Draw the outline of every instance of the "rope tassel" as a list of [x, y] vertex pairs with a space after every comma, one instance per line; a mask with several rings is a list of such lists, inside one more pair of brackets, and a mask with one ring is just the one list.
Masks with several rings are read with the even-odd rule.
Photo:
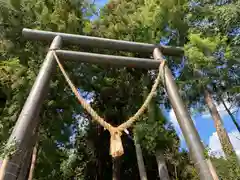
[[111, 139], [110, 137], [110, 155], [114, 158], [121, 156], [124, 154], [124, 151], [121, 138], [122, 133], [120, 131], [116, 130], [111, 132], [110, 130]]

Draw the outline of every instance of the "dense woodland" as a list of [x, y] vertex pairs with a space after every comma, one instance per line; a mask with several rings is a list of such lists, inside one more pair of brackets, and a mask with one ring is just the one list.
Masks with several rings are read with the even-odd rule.
[[[184, 48], [184, 57], [166, 57], [169, 68], [174, 72], [175, 78], [185, 103], [190, 111], [199, 112], [210, 111], [226, 158], [220, 158], [208, 157], [208, 150], [206, 146], [206, 158], [211, 159], [220, 179], [236, 180], [240, 178], [240, 169], [237, 162], [235, 153], [218, 112], [215, 108], [218, 103], [230, 103], [234, 109], [240, 106], [240, 52], [239, 48], [240, 40], [240, 0], [110, 0], [100, 11], [93, 2], [86, 0], [0, 0], [0, 141], [1, 153], [3, 158], [6, 141], [11, 133], [20, 112], [47, 52], [49, 44], [40, 42], [26, 41], [21, 34], [22, 28], [28, 28], [118, 39], [150, 43], [160, 43]], [[56, 68], [50, 86], [49, 92], [41, 110], [40, 119], [36, 141], [37, 159], [33, 179], [39, 180], [66, 179], [82, 180], [137, 179], [142, 179], [147, 175], [148, 180], [155, 180], [162, 176], [168, 179], [181, 180], [190, 180], [199, 179], [188, 151], [179, 151], [180, 141], [173, 127], [163, 114], [163, 109], [170, 110], [171, 106], [163, 87], [159, 87], [158, 93], [149, 106], [148, 110], [134, 126], [121, 136], [125, 152], [123, 156], [113, 161], [109, 153], [109, 132], [97, 123], [83, 110], [69, 88], [59, 69]], [[119, 125], [135, 113], [142, 104], [154, 81], [157, 71], [127, 68], [117, 68], [106, 65], [80, 64], [79, 62], [65, 61], [64, 66], [81, 94], [90, 101], [92, 106], [105, 120], [113, 125]], [[68, 49], [147, 58], [153, 54], [130, 53], [99, 49], [85, 49], [69, 45]], [[240, 120], [236, 112], [225, 107], [240, 132]], [[157, 169], [162, 165], [166, 165], [167, 171], [164, 176]], [[29, 152], [25, 162], [30, 162], [33, 150], [29, 147]], [[144, 165], [137, 161], [137, 156], [143, 157]], [[139, 168], [142, 164], [142, 170], [139, 174]]]

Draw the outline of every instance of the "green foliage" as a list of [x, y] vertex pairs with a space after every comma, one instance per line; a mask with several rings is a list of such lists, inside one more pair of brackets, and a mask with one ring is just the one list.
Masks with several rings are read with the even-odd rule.
[[190, 159], [188, 152], [183, 150], [180, 153], [178, 149], [179, 145], [178, 143], [174, 143], [170, 148], [166, 149], [165, 153], [164, 153], [166, 161], [167, 161], [167, 165], [170, 176], [174, 179], [193, 180], [199, 180], [198, 173], [195, 168], [192, 161]]
[[224, 57], [226, 60], [231, 57], [231, 52], [229, 46], [226, 45], [227, 38], [223, 36], [218, 35], [213, 37], [209, 37], [203, 38], [202, 34], [197, 34], [191, 33], [188, 37], [189, 41], [185, 46], [185, 54], [188, 60], [188, 65], [194, 69], [196, 70], [200, 70], [204, 72], [207, 72], [207, 70], [212, 68], [216, 68], [217, 65], [223, 65], [217, 60], [216, 53], [221, 52], [223, 51], [225, 56]]
[[30, 72], [32, 71], [27, 70], [26, 67], [22, 66], [17, 58], [13, 58], [6, 61], [1, 61], [0, 64], [0, 88], [5, 95], [6, 99], [6, 100], [5, 104], [1, 110], [1, 120], [0, 137], [2, 141], [0, 142], [4, 142], [3, 140], [8, 136], [14, 124], [19, 113], [20, 109], [24, 102], [26, 93], [28, 92], [27, 89], [31, 83], [31, 79], [35, 76]]
[[20, 10], [21, 4], [21, 2], [24, 0], [9, 0], [9, 4], [16, 10]]
[[16, 142], [15, 140], [13, 141], [12, 142], [7, 144], [6, 142], [6, 144], [2, 144], [1, 146], [0, 153], [0, 158], [2, 159], [11, 157], [17, 150], [16, 149]]
[[228, 180], [233, 180], [237, 179], [238, 180], [240, 176], [240, 170], [238, 162], [236, 160], [235, 156], [233, 157], [229, 157], [228, 160], [221, 158], [213, 158], [211, 159], [217, 171], [218, 175], [221, 180], [230, 179]]
[[18, 89], [21, 87], [19, 86], [24, 86], [24, 82], [22, 81], [21, 80], [21, 76], [25, 75], [26, 71], [26, 68], [20, 64], [18, 59], [11, 59], [7, 61], [1, 61], [0, 64], [0, 82], [1, 86], [11, 90]]
[[143, 146], [143, 147], [147, 149], [149, 153], [155, 153], [157, 149], [161, 149], [163, 150], [173, 145], [173, 141], [177, 140], [177, 138], [175, 132], [172, 127], [168, 125], [169, 127], [168, 126], [167, 130], [165, 126], [166, 120], [161, 111], [158, 107], [155, 107], [155, 112], [157, 111], [156, 115], [154, 119], [147, 117], [135, 125], [135, 133], [137, 134], [138, 138]]

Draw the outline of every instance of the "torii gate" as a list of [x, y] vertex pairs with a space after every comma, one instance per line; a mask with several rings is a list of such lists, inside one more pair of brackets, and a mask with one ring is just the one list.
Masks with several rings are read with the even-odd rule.
[[[12, 154], [10, 158], [5, 157], [0, 173], [0, 180], [16, 180], [23, 160], [24, 154], [30, 142], [31, 137], [28, 135], [37, 127], [39, 114], [46, 92], [46, 88], [48, 88], [52, 72], [56, 65], [52, 49], [54, 50], [59, 58], [63, 60], [76, 60], [88, 63], [99, 63], [123, 66], [130, 66], [136, 68], [155, 69], [159, 67], [159, 61], [163, 60], [162, 54], [172, 56], [178, 56], [183, 55], [183, 51], [181, 48], [158, 45], [134, 42], [86, 36], [62, 33], [28, 29], [23, 29], [22, 33], [24, 37], [30, 40], [36, 40], [52, 42], [50, 47], [50, 51], [48, 52], [29, 95], [19, 116], [13, 131], [8, 141], [8, 145], [15, 141], [17, 150]], [[190, 152], [191, 157], [199, 174], [200, 180], [213, 180], [213, 178], [206, 159], [204, 155], [204, 148], [201, 142], [200, 138], [189, 113], [181, 98], [171, 72], [167, 66], [164, 66], [164, 85], [174, 111]], [[70, 51], [61, 49], [62, 45], [63, 44], [81, 45], [83, 47], [88, 47], [103, 48], [126, 51], [133, 52], [153, 53], [154, 60], [152, 59], [147, 59], [131, 57], [107, 55], [91, 53]]]

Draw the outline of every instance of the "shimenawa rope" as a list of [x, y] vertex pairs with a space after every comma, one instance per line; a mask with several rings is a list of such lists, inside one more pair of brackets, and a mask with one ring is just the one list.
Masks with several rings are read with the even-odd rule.
[[118, 126], [119, 127], [114, 127], [110, 124], [108, 123], [95, 112], [91, 105], [87, 103], [83, 97], [78, 93], [77, 89], [71, 81], [69, 77], [63, 67], [55, 51], [55, 49], [50, 49], [53, 53], [53, 55], [58, 65], [68, 84], [75, 95], [84, 109], [92, 116], [92, 118], [109, 131], [111, 136], [110, 143], [110, 153], [112, 157], [116, 157], [120, 156], [124, 154], [124, 152], [121, 139], [122, 131], [123, 131], [131, 126], [144, 112], [147, 108], [151, 100], [156, 94], [156, 90], [160, 82], [161, 78], [161, 74], [164, 70], [165, 60], [161, 61], [159, 67], [159, 71], [157, 77], [153, 86], [149, 94], [143, 104], [137, 112], [125, 122]]

